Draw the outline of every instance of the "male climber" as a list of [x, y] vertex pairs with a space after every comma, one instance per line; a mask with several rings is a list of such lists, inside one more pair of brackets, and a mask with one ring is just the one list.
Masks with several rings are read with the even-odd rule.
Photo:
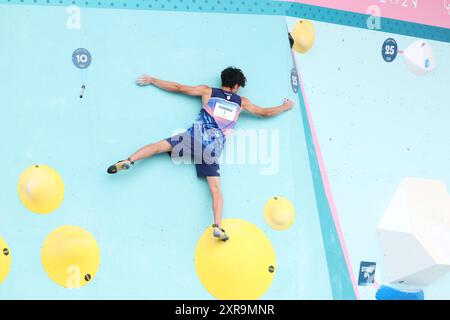
[[221, 76], [222, 84], [221, 88], [212, 88], [206, 85], [192, 86], [182, 85], [178, 83], [161, 80], [147, 75], [140, 76], [136, 82], [139, 86], [153, 85], [163, 90], [201, 97], [202, 107], [196, 120], [192, 126], [183, 133], [176, 135], [164, 140], [144, 146], [125, 160], [121, 160], [108, 168], [107, 173], [114, 174], [122, 170], [128, 170], [136, 161], [148, 158], [154, 155], [167, 152], [178, 157], [187, 156], [194, 161], [198, 178], [206, 178], [211, 194], [214, 217], [213, 236], [224, 241], [230, 239], [221, 225], [222, 219], [223, 200], [220, 185], [220, 177], [218, 159], [223, 149], [227, 137], [235, 126], [241, 111], [245, 110], [254, 115], [265, 117], [270, 117], [291, 109], [294, 103], [286, 98], [280, 106], [268, 108], [263, 108], [255, 105], [248, 99], [237, 94], [238, 90], [246, 85], [246, 78], [241, 70], [233, 67], [229, 67], [222, 71]]

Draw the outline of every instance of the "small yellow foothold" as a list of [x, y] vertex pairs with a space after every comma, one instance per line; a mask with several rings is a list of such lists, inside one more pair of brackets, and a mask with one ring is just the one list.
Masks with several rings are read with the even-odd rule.
[[11, 265], [11, 252], [8, 246], [2, 237], [0, 237], [0, 284], [5, 280], [9, 273]]
[[295, 218], [295, 211], [294, 207], [288, 199], [284, 197], [280, 196], [275, 196], [268, 200], [265, 205], [264, 209], [264, 213], [265, 219], [267, 223], [272, 229], [279, 230], [285, 230], [292, 226], [294, 222]]
[[198, 241], [195, 253], [195, 266], [197, 274], [201, 282], [208, 292], [218, 299], [226, 300], [233, 299], [258, 299], [269, 289], [276, 271], [276, 260], [274, 250], [270, 241], [260, 229], [253, 224], [241, 219], [225, 219], [222, 226], [230, 237], [226, 243], [213, 237], [213, 228], [207, 228]]
[[26, 169], [20, 176], [18, 184], [18, 191], [20, 199], [26, 208], [35, 213], [43, 214], [47, 214], [57, 209], [63, 201], [64, 195], [64, 184], [60, 175], [52, 168], [46, 165], [33, 165]]
[[98, 270], [100, 263], [100, 251], [96, 239], [87, 231], [80, 227], [74, 226], [64, 226], [55, 230], [49, 234], [44, 242], [41, 253], [41, 258], [43, 266], [49, 277], [58, 284], [66, 288], [78, 288], [83, 286], [92, 281]]
[[297, 52], [301, 53], [305, 53], [309, 51], [312, 47], [314, 43], [315, 39], [315, 29], [313, 24], [310, 20], [300, 19], [293, 27], [291, 33], [294, 43], [293, 47]]

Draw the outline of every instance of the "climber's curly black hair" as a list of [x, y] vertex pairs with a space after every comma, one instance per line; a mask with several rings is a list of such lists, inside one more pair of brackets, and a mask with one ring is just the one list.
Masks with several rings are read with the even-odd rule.
[[243, 73], [242, 70], [234, 67], [229, 67], [225, 69], [224, 69], [221, 74], [222, 86], [225, 87], [232, 88], [236, 85], [238, 85], [241, 87], [245, 87], [246, 82], [246, 78]]

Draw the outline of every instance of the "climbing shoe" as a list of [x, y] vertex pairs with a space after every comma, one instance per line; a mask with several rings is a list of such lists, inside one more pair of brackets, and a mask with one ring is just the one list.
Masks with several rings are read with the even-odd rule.
[[229, 240], [229, 236], [228, 236], [223, 228], [219, 228], [217, 224], [213, 224], [212, 227], [214, 228], [213, 231], [213, 236], [223, 241], [225, 241]]
[[122, 160], [113, 165], [110, 166], [107, 171], [110, 174], [114, 174], [122, 170], [127, 170], [132, 166], [130, 165], [134, 165], [134, 162], [127, 159], [128, 160]]

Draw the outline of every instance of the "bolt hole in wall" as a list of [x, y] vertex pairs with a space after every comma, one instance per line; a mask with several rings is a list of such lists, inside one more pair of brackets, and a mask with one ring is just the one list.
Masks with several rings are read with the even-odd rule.
[[[10, 80], [0, 85], [7, 106], [0, 133], [14, 138], [3, 141], [9, 151], [4, 161], [12, 170], [6, 172], [1, 187], [0, 266], [0, 298], [41, 298], [260, 299], [328, 299], [423, 298], [423, 289], [428, 297], [447, 298], [449, 294], [445, 267], [435, 271], [437, 264], [448, 265], [448, 248], [441, 246], [449, 230], [446, 162], [450, 157], [442, 147], [447, 144], [445, 81], [450, 69], [444, 57], [450, 50], [441, 29], [400, 22], [398, 26], [387, 23], [387, 30], [369, 30], [359, 14], [288, 2], [194, 1], [141, 1], [119, 2], [75, 1], [0, 1], [1, 29], [7, 50], [2, 51], [1, 67]], [[225, 199], [223, 227], [231, 237], [226, 243], [213, 237], [211, 201], [207, 184], [196, 177], [193, 165], [175, 165], [167, 155], [155, 156], [111, 177], [104, 168], [144, 145], [165, 138], [193, 122], [201, 106], [197, 99], [162, 92], [153, 87], [137, 87], [134, 80], [143, 73], [186, 84], [220, 87], [220, 70], [232, 65], [243, 69], [249, 83], [239, 93], [260, 105], [280, 105], [285, 97], [292, 100], [296, 106], [276, 117], [264, 119], [242, 114], [234, 138], [229, 138], [221, 160], [222, 191]], [[408, 261], [400, 252], [426, 242], [419, 259]], [[399, 200], [409, 196], [416, 199], [406, 210]], [[419, 268], [427, 271], [426, 276], [413, 276]], [[413, 225], [407, 226], [404, 217], [412, 217]], [[404, 35], [426, 34], [431, 39]], [[410, 237], [397, 239], [406, 229]], [[431, 220], [424, 212], [436, 212]], [[12, 29], [18, 22], [22, 27], [19, 31]]]

